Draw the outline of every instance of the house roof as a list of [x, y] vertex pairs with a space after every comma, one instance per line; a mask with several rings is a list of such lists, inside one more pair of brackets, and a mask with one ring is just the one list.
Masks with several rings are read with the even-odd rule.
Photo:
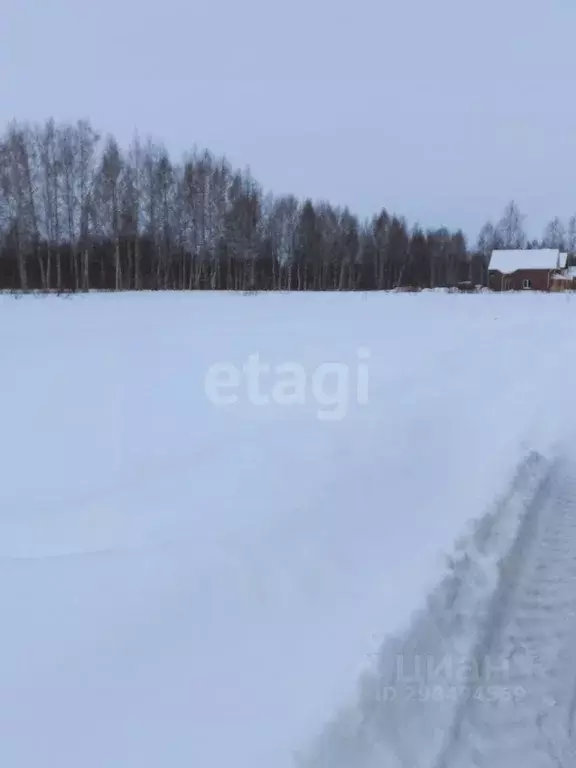
[[566, 267], [567, 254], [561, 252], [557, 249], [527, 249], [525, 250], [493, 250], [489, 265], [490, 270], [498, 271], [504, 274], [510, 274], [518, 270], [548, 270]]

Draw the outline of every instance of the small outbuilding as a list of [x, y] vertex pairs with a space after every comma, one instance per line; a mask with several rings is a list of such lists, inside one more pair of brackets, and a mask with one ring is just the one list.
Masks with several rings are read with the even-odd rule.
[[572, 291], [576, 290], [576, 267], [569, 267], [561, 272], [552, 276], [551, 285], [551, 291], [555, 292], [568, 291]]

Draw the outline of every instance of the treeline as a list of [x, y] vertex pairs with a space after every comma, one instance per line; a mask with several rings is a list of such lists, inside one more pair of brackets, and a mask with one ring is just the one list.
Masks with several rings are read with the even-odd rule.
[[[487, 284], [487, 256], [493, 246], [512, 247], [524, 237], [521, 215], [512, 202], [498, 224], [484, 226], [476, 248], [469, 250], [462, 231], [426, 230], [384, 210], [363, 222], [347, 208], [337, 208], [327, 203], [266, 194], [248, 171], [233, 170], [225, 159], [195, 150], [176, 163], [161, 145], [136, 138], [124, 151], [113, 137], [102, 138], [87, 121], [60, 125], [49, 119], [44, 125], [10, 124], [0, 139], [0, 289], [17, 291], [158, 290], [386, 290], [405, 286], [422, 287], [454, 286], [460, 283]], [[549, 227], [548, 239], [576, 237], [576, 217], [567, 231], [559, 221]]]

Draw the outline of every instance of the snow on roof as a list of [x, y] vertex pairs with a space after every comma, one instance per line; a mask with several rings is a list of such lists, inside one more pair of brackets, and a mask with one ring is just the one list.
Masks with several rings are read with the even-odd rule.
[[566, 267], [567, 254], [562, 253], [557, 249], [528, 249], [524, 250], [493, 250], [488, 269], [498, 271], [504, 274], [510, 274], [521, 269], [554, 269]]

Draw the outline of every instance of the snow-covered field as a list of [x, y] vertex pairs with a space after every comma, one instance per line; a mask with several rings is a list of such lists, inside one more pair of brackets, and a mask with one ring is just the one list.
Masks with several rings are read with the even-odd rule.
[[[341, 706], [354, 699], [358, 679], [387, 635], [403, 630], [445, 571], [445, 558], [469, 521], [484, 514], [529, 450], [548, 451], [570, 430], [576, 300], [567, 295], [330, 295], [216, 295], [204, 294], [81, 295], [73, 299], [0, 297], [2, 437], [0, 441], [0, 765], [15, 768], [191, 768], [288, 768]], [[289, 377], [303, 388], [301, 402], [289, 404], [278, 386]], [[255, 383], [254, 357], [247, 374], [233, 373], [255, 355], [273, 370]], [[218, 396], [235, 394], [235, 402], [217, 403], [214, 366], [220, 366]]]

